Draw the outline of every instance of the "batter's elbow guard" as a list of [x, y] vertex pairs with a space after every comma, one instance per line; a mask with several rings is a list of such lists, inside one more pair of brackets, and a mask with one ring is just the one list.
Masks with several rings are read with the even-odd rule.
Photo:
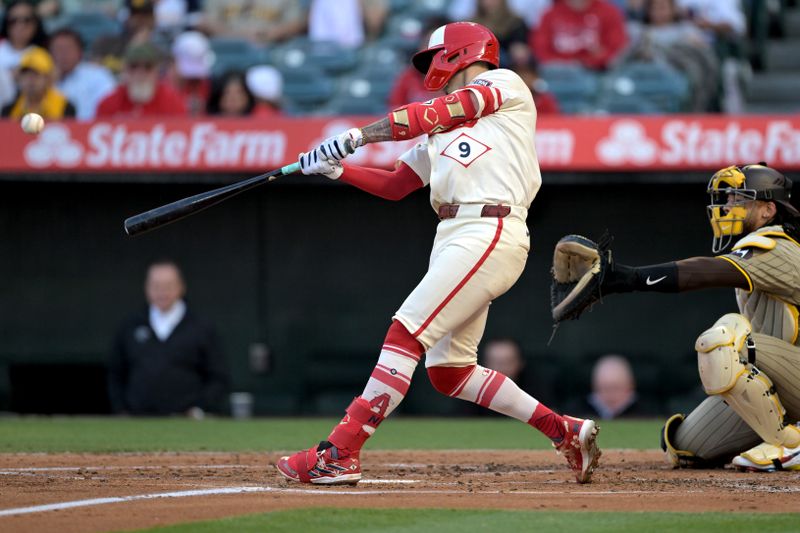
[[438, 97], [428, 101], [411, 103], [401, 107], [389, 113], [389, 118], [393, 140], [404, 140], [414, 138], [423, 134], [433, 135], [450, 129], [478, 117], [479, 111], [472, 102], [471, 91], [467, 89], [462, 89], [447, 95]]

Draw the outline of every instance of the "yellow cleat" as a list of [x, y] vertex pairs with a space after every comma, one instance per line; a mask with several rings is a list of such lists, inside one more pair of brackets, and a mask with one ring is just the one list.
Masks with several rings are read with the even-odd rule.
[[776, 446], [765, 442], [737, 456], [733, 460], [733, 464], [737, 469], [746, 471], [769, 472], [773, 472], [779, 470], [800, 470], [800, 447], [792, 448], [788, 448], [781, 446]]

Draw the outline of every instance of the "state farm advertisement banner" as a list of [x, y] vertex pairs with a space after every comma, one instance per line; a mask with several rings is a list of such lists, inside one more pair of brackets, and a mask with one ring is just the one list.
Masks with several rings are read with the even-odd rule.
[[[74, 172], [78, 171], [157, 172], [217, 172], [244, 171], [256, 173], [296, 161], [297, 155], [329, 136], [372, 121], [371, 117], [338, 117], [334, 118], [285, 118], [266, 121], [244, 120], [152, 120], [49, 123], [38, 137], [24, 134], [16, 122], [0, 121], [0, 134], [3, 144], [0, 172]], [[537, 151], [543, 171], [625, 171], [714, 170], [728, 165], [764, 161], [783, 170], [800, 170], [800, 116], [740, 116], [675, 115], [656, 117], [544, 117], [539, 120], [536, 136]], [[401, 153], [410, 148], [414, 141], [372, 144], [360, 149], [347, 160], [356, 164], [389, 168]], [[497, 140], [479, 139], [489, 146]]]

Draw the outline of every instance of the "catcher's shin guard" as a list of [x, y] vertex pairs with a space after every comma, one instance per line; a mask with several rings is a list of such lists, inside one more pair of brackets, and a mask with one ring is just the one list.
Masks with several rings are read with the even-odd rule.
[[800, 446], [800, 430], [794, 426], [784, 426], [785, 411], [778, 397], [771, 380], [756, 367], [756, 348], [750, 337], [751, 325], [745, 317], [739, 314], [731, 313], [724, 316], [698, 338], [695, 347], [698, 352], [698, 366], [702, 384], [707, 394], [719, 394], [726, 402], [760, 437], [770, 444], [792, 447]]

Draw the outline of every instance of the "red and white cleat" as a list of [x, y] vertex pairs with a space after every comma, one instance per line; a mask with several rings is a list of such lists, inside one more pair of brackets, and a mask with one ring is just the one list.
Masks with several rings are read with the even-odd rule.
[[557, 452], [565, 457], [570, 467], [575, 474], [578, 483], [589, 483], [593, 472], [598, 464], [601, 452], [597, 445], [596, 439], [600, 428], [596, 426], [594, 421], [589, 419], [585, 420], [564, 415], [566, 430], [563, 440], [558, 444], [553, 444]]
[[322, 441], [320, 444], [304, 451], [298, 452], [290, 456], [282, 457], [276, 464], [278, 471], [287, 479], [295, 482], [328, 485], [348, 484], [353, 485], [357, 484], [361, 478], [360, 462], [357, 456], [351, 455], [340, 457], [339, 450], [327, 441]]

